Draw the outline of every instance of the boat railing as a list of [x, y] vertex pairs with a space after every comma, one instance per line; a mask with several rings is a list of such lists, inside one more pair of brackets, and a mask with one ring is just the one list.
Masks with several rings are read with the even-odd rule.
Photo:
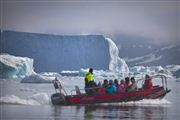
[[[80, 89], [79, 88], [78, 86], [75, 86], [75, 89], [72, 89], [71, 92], [71, 96], [72, 96], [74, 92], [78, 95], [85, 94], [84, 92], [83, 94], [84, 91], [89, 90], [93, 90], [101, 88], [102, 87], [97, 86], [97, 87], [86, 88], [82, 89], [84, 88]], [[83, 92], [82, 93], [82, 91], [83, 91]]]

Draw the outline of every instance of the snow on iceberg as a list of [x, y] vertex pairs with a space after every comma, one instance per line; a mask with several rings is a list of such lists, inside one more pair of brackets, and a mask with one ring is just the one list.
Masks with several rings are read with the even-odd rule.
[[25, 57], [18, 57], [7, 54], [0, 54], [0, 78], [17, 78], [21, 77], [20, 78], [31, 75], [33, 72], [34, 74], [33, 65], [33, 59]]

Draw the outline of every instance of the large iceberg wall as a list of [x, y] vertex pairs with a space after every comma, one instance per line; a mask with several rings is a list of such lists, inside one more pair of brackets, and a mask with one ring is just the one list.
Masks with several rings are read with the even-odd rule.
[[33, 72], [34, 74], [33, 65], [33, 59], [32, 59], [25, 57], [18, 57], [7, 54], [0, 54], [0, 78], [16, 78], [28, 76], [32, 74]]
[[95, 69], [100, 70], [125, 71], [127, 67], [126, 63], [121, 59], [119, 58], [118, 54], [118, 50], [116, 46], [112, 40], [104, 38], [104, 36], [100, 35], [83, 35], [69, 36], [41, 34], [33, 33], [16, 32], [10, 31], [3, 31], [2, 35], [2, 39], [0, 47], [2, 47], [1, 52], [10, 54], [18, 56], [26, 56], [34, 59], [34, 63], [35, 71], [40, 72], [59, 72], [63, 70], [79, 70], [82, 68], [87, 68], [92, 67]]

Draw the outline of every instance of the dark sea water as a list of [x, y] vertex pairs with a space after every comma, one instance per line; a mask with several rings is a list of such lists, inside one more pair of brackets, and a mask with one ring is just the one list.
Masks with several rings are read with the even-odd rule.
[[[121, 119], [132, 120], [179, 120], [180, 116], [180, 82], [176, 82], [175, 80], [169, 80], [168, 83], [169, 87], [172, 91], [162, 100], [154, 100], [142, 101], [138, 103], [120, 104], [102, 104], [90, 105], [68, 106], [56, 106], [51, 104], [49, 100], [40, 105], [30, 105], [28, 104], [22, 105], [16, 102], [4, 103], [3, 104], [1, 100], [0, 109], [0, 116], [1, 120], [99, 120], [103, 119], [108, 120], [117, 120]], [[48, 97], [54, 91], [51, 84], [23, 84], [18, 81], [14, 82], [1, 80], [0, 84], [1, 86], [1, 96], [8, 95], [12, 94], [12, 91], [16, 91], [16, 95], [27, 100], [24, 96], [28, 96], [37, 92], [44, 92], [48, 94]], [[23, 99], [18, 101], [23, 102]], [[32, 88], [30, 89], [23, 89], [25, 88]], [[45, 98], [39, 98], [43, 100]]]

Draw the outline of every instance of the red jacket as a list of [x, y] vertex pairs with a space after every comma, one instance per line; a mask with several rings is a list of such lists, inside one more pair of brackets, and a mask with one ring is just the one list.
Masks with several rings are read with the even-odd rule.
[[153, 87], [152, 80], [150, 79], [146, 79], [144, 84], [143, 87], [145, 89], [151, 89]]
[[106, 94], [106, 89], [104, 87], [100, 87], [98, 90], [98, 93], [101, 95]]

